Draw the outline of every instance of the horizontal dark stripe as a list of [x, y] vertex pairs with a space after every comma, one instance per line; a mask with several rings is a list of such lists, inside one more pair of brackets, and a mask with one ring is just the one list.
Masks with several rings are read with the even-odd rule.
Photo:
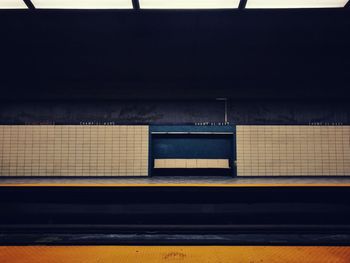
[[136, 187], [0, 187], [0, 205], [2, 212], [0, 219], [0, 244], [82, 244], [200, 244], [263, 245], [279, 244], [298, 245], [350, 245], [350, 187], [231, 187]]
[[91, 245], [245, 245], [284, 246], [306, 245], [309, 246], [346, 246], [350, 245], [350, 234], [259, 234], [157, 234], [153, 233], [143, 234], [138, 233], [122, 234], [115, 233], [105, 234], [40, 234], [0, 234], [0, 245]]

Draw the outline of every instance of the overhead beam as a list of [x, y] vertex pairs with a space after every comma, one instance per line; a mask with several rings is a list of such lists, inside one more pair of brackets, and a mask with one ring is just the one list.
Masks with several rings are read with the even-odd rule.
[[241, 0], [239, 6], [239, 8], [240, 10], [245, 9], [247, 2], [247, 0]]
[[141, 9], [140, 8], [139, 0], [132, 0], [132, 4], [134, 9], [137, 10]]
[[26, 4], [28, 8], [32, 10], [36, 9], [34, 5], [31, 1], [32, 0], [23, 0], [25, 4]]

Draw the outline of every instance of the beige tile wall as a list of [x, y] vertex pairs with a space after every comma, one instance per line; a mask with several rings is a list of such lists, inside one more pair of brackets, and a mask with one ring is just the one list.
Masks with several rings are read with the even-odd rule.
[[229, 165], [229, 160], [227, 159], [155, 159], [154, 162], [154, 168], [219, 168], [223, 169], [226, 168], [230, 168]]
[[327, 175], [336, 176], [350, 175], [350, 126], [262, 126], [247, 125], [243, 126], [237, 126], [237, 176], [325, 176]]
[[148, 149], [149, 145], [148, 126], [113, 126], [49, 125], [0, 125], [0, 176], [142, 176], [148, 175]]

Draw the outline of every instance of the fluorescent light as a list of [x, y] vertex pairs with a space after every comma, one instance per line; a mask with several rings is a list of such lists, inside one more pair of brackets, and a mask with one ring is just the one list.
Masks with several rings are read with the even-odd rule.
[[31, 0], [35, 7], [39, 9], [129, 9], [133, 8], [132, 4], [132, 0]]
[[0, 9], [26, 9], [28, 8], [24, 2], [23, 0], [0, 0]]
[[139, 0], [141, 10], [142, 9], [229, 9], [238, 8], [240, 0]]
[[255, 9], [282, 8], [280, 9], [289, 8], [327, 8], [344, 7], [348, 1], [349, 0], [248, 0], [246, 6], [246, 8], [251, 9]]

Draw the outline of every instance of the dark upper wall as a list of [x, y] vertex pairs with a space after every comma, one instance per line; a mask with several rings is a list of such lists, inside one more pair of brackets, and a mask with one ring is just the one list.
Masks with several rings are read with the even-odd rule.
[[[223, 102], [215, 101], [211, 101], [106, 101], [74, 102], [70, 101], [62, 102], [42, 102], [38, 101], [32, 102], [8, 102], [0, 104], [0, 122], [5, 123], [25, 123], [29, 124], [48, 123], [61, 123], [66, 124], [70, 123], [93, 122], [97, 123], [110, 122], [129, 124], [143, 123], [148, 124], [177, 123], [216, 122], [224, 122], [224, 106]], [[246, 124], [283, 124], [336, 123], [350, 124], [350, 104], [343, 101], [334, 102], [288, 101], [253, 101], [230, 101], [228, 109], [228, 119], [231, 123]]]
[[350, 86], [350, 8], [344, 9], [322, 10], [196, 11], [179, 12], [158, 11], [0, 11], [0, 48], [1, 52], [0, 67], [0, 99], [80, 99], [161, 99], [168, 98], [194, 99], [224, 97], [239, 99], [271, 98], [326, 99], [349, 98], [347, 91]]

